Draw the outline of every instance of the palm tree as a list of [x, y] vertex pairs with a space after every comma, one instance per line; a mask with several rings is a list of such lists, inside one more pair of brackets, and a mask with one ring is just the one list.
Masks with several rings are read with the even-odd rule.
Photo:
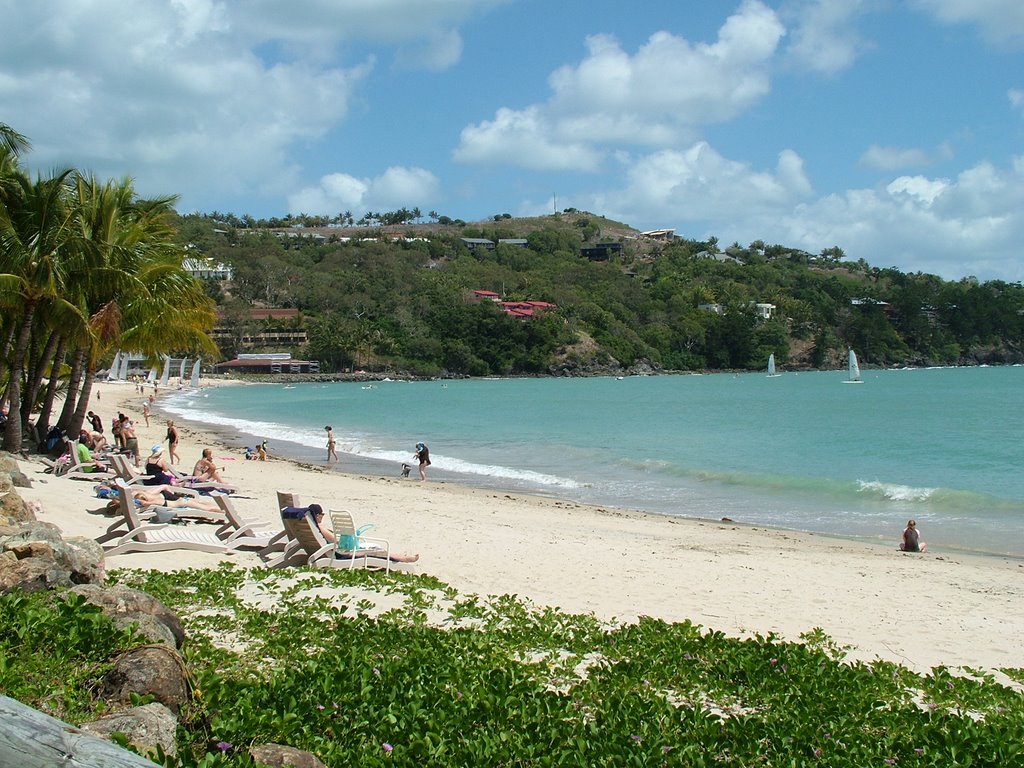
[[200, 283], [182, 269], [184, 252], [175, 241], [170, 219], [174, 197], [137, 201], [131, 179], [101, 183], [96, 178], [79, 175], [75, 189], [80, 216], [83, 257], [74, 284], [87, 315], [86, 332], [79, 341], [84, 368], [77, 406], [66, 429], [78, 430], [87, 411], [91, 387], [99, 361], [115, 347], [136, 350], [155, 360], [168, 351], [181, 349], [213, 355], [216, 349], [209, 337], [215, 315]]
[[12, 452], [20, 451], [22, 444], [21, 385], [26, 356], [37, 310], [45, 302], [75, 316], [77, 309], [65, 299], [65, 278], [72, 249], [68, 248], [74, 236], [75, 209], [68, 196], [68, 180], [72, 172], [68, 169], [34, 182], [23, 172], [14, 173], [14, 193], [4, 200], [4, 213], [0, 218], [0, 254], [4, 271], [0, 274], [0, 294], [14, 304], [16, 321], [6, 338], [13, 339], [13, 351], [6, 341], [0, 353], [0, 366], [6, 361], [8, 417], [4, 428], [3, 448]]
[[31, 146], [27, 138], [16, 131], [5, 123], [0, 123], [0, 148], [15, 156], [29, 150]]

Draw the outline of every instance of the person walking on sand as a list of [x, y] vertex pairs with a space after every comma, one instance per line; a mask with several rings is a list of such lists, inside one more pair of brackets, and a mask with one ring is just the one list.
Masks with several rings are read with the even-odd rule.
[[909, 519], [906, 528], [903, 532], [901, 541], [899, 547], [900, 551], [922, 553], [926, 552], [926, 544], [920, 540], [920, 533], [917, 527], [915, 519]]
[[424, 442], [420, 442], [416, 444], [414, 459], [417, 459], [421, 483], [426, 481], [426, 469], [431, 463], [429, 454], [429, 450]]
[[268, 448], [266, 439], [259, 444], [257, 450], [257, 454], [256, 458], [260, 461], [267, 461], [268, 457], [267, 448]]
[[179, 463], [180, 459], [177, 453], [177, 448], [179, 440], [177, 431], [172, 420], [168, 420], [167, 424], [166, 439], [168, 443], [168, 451], [170, 460], [172, 465]]
[[142, 409], [144, 418], [146, 423], [146, 427], [149, 428], [150, 424], [151, 409], [148, 401], [144, 401]]
[[335, 449], [335, 439], [332, 426], [325, 426], [324, 428], [327, 433], [327, 462], [330, 462], [331, 460], [338, 461], [338, 456]]
[[133, 457], [135, 468], [141, 467], [140, 454], [138, 440], [133, 423], [127, 415], [122, 414], [120, 420], [120, 434], [124, 442], [124, 447]]

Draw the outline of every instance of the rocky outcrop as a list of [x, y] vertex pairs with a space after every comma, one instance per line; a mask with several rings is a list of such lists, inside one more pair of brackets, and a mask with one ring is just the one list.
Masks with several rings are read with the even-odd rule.
[[180, 650], [185, 637], [185, 631], [180, 618], [160, 601], [145, 593], [125, 586], [103, 587], [97, 584], [86, 584], [72, 588], [72, 592], [81, 595], [89, 602], [99, 607], [121, 627], [136, 623], [140, 632], [154, 643], [163, 643]]
[[271, 743], [250, 747], [249, 754], [257, 766], [268, 766], [272, 768], [326, 768], [326, 765], [311, 753], [287, 746]]
[[93, 540], [80, 537], [62, 538], [59, 530], [52, 526], [34, 521], [27, 523], [0, 526], [0, 595], [18, 589], [31, 592], [45, 589], [64, 588], [77, 584], [102, 583], [104, 576], [102, 548]]
[[115, 733], [123, 734], [130, 745], [142, 754], [155, 754], [158, 747], [168, 756], [176, 755], [175, 735], [178, 723], [176, 715], [164, 705], [157, 703], [151, 703], [105, 716], [93, 721], [81, 724], [80, 729], [84, 732], [110, 741]]
[[105, 699], [123, 703], [131, 703], [133, 696], [151, 696], [177, 714], [189, 697], [188, 672], [183, 659], [176, 650], [165, 645], [157, 644], [137, 648], [122, 655], [111, 670], [104, 676], [101, 688]]

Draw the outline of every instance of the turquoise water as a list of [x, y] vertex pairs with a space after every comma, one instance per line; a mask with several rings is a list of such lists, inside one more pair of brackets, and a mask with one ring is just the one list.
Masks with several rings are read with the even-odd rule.
[[239, 447], [267, 438], [273, 453], [320, 462], [325, 454], [324, 425], [334, 426], [343, 469], [357, 469], [367, 460], [388, 474], [409, 461], [416, 441], [427, 441], [432, 453], [431, 479], [542, 493], [571, 500], [688, 517], [718, 519], [896, 542], [907, 518], [915, 517], [929, 546], [1024, 556], [1024, 449], [1020, 439], [1024, 425], [1024, 367], [864, 371], [864, 384], [845, 384], [846, 372], [785, 373], [774, 379], [761, 374], [567, 379], [466, 380], [445, 382], [309, 383], [212, 388], [174, 394], [163, 405], [183, 419], [211, 423], [236, 432]]

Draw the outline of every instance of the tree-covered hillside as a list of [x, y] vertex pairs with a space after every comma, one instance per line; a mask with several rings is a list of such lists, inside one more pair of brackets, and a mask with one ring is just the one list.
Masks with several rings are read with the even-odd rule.
[[[235, 336], [219, 340], [225, 357], [241, 351], [244, 333], [269, 322], [248, 320], [254, 307], [296, 308], [301, 314], [291, 322], [307, 329], [309, 345], [291, 352], [321, 361], [328, 372], [357, 368], [422, 375], [488, 375], [610, 372], [636, 367], [669, 370], [759, 369], [773, 352], [780, 367], [834, 367], [851, 346], [865, 366], [1018, 362], [1024, 358], [1024, 290], [1021, 285], [965, 279], [953, 283], [931, 275], [848, 262], [838, 247], [817, 255], [761, 242], [720, 248], [716, 240], [656, 239], [599, 216], [571, 210], [528, 220], [499, 215], [491, 222], [467, 224], [432, 215], [433, 223], [357, 226], [259, 228], [254, 221], [215, 214], [182, 217], [178, 229], [191, 254], [231, 266], [234, 279], [207, 284]], [[509, 314], [493, 301], [474, 301], [473, 290], [491, 291], [508, 301], [542, 301], [557, 305], [526, 320]], [[464, 238], [496, 242], [493, 249], [467, 247]], [[375, 213], [376, 221], [404, 220], [402, 216]], [[611, 243], [604, 253], [580, 250]]]

